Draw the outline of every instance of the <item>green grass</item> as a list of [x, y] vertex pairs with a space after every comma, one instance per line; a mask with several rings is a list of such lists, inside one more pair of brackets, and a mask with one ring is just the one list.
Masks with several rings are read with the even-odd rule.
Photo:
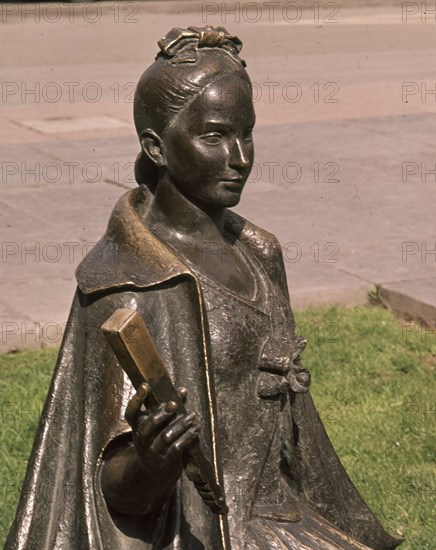
[[0, 405], [1, 409], [0, 452], [0, 545], [2, 547], [14, 515], [20, 489], [33, 439], [52, 374], [58, 350], [50, 349], [49, 350], [27, 351], [0, 355]]
[[[348, 472], [363, 496], [390, 533], [404, 535], [407, 541], [400, 547], [404, 550], [435, 550], [434, 535], [436, 530], [433, 517], [436, 502], [436, 389], [435, 378], [436, 356], [436, 335], [427, 333], [417, 325], [407, 324], [394, 318], [389, 312], [379, 307], [361, 307], [353, 309], [337, 308], [313, 310], [297, 314], [298, 331], [308, 338], [308, 346], [303, 355], [303, 363], [312, 372], [312, 393], [330, 437]], [[56, 349], [0, 355], [0, 394], [1, 416], [0, 447], [0, 543], [4, 540], [13, 516], [33, 436], [55, 361]]]
[[299, 331], [307, 337], [308, 345], [303, 357], [305, 366], [312, 372], [312, 394], [333, 444], [349, 474], [364, 498], [390, 533], [406, 536], [406, 540], [400, 548], [407, 550], [434, 550], [436, 546], [435, 506], [436, 502], [436, 388], [435, 379], [436, 357], [436, 334], [427, 332], [421, 326], [395, 319], [391, 313], [380, 307], [361, 307], [353, 309], [338, 308], [313, 310], [298, 315]]

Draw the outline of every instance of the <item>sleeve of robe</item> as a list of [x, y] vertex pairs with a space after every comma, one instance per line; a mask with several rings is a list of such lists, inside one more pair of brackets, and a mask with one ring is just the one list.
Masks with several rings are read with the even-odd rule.
[[[191, 306], [196, 299], [192, 284], [185, 281], [162, 290], [115, 291], [90, 300], [78, 291], [75, 296], [61, 349], [36, 436], [21, 494], [16, 516], [5, 546], [6, 550], [128, 550], [145, 550], [151, 548], [172, 549], [177, 528], [175, 524], [177, 503], [170, 500], [163, 508], [160, 514], [131, 518], [121, 518], [107, 509], [98, 478], [102, 454], [109, 444], [123, 438], [130, 430], [123, 417], [132, 386], [117, 363], [100, 330], [101, 325], [118, 307], [130, 307], [141, 312], [169, 369], [175, 377], [175, 383], [193, 388], [189, 396], [201, 418], [203, 384], [197, 375], [202, 359], [201, 328], [198, 309]], [[189, 488], [193, 485], [185, 481]]]

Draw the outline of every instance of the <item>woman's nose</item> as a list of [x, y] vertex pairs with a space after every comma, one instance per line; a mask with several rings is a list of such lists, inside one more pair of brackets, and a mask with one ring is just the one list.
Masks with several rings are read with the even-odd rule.
[[247, 168], [251, 166], [251, 160], [250, 153], [251, 143], [247, 144], [243, 139], [237, 138], [234, 143], [230, 156], [230, 160], [229, 165], [236, 168]]

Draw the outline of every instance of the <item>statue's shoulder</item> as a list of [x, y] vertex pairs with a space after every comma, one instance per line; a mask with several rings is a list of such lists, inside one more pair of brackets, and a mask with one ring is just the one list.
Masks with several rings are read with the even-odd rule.
[[281, 246], [276, 236], [233, 212], [229, 212], [226, 219], [226, 225], [229, 231], [256, 256], [269, 276], [271, 281], [278, 287], [289, 302], [289, 298], [286, 274]]
[[272, 260], [282, 254], [282, 248], [276, 236], [239, 215], [234, 212], [228, 212], [226, 220], [226, 229], [254, 252], [258, 256], [266, 260]]
[[145, 289], [162, 283], [189, 272], [185, 265], [144, 225], [143, 216], [149, 198], [148, 191], [142, 186], [128, 192], [121, 197], [115, 206], [111, 215], [106, 232], [103, 237], [80, 263], [76, 271], [76, 280], [81, 291], [85, 294], [114, 290], [128, 287]]

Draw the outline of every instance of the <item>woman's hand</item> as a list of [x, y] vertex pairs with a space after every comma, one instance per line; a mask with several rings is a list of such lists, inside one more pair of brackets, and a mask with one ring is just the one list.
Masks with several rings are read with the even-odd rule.
[[[125, 416], [132, 429], [135, 448], [144, 466], [150, 484], [172, 489], [183, 471], [183, 453], [198, 443], [198, 437], [199, 427], [196, 421], [196, 413], [182, 414], [176, 414], [177, 406], [173, 401], [161, 404], [157, 410], [152, 411], [147, 409], [146, 403], [150, 390], [147, 384], [142, 384], [134, 397], [130, 400], [126, 410]], [[186, 401], [188, 391], [181, 387], [178, 391], [184, 403]]]
[[[139, 387], [135, 396], [130, 400], [125, 413], [126, 419], [132, 428], [134, 444], [121, 446], [111, 451], [105, 459], [102, 470], [102, 488], [108, 506], [124, 514], [138, 516], [157, 511], [173, 491], [183, 469], [183, 454], [198, 443], [198, 426], [195, 413], [176, 414], [177, 406], [175, 402], [164, 403], [155, 410], [147, 409], [147, 402], [150, 391], [148, 385], [144, 384]], [[178, 391], [184, 403], [187, 396], [187, 390], [181, 387]]]

